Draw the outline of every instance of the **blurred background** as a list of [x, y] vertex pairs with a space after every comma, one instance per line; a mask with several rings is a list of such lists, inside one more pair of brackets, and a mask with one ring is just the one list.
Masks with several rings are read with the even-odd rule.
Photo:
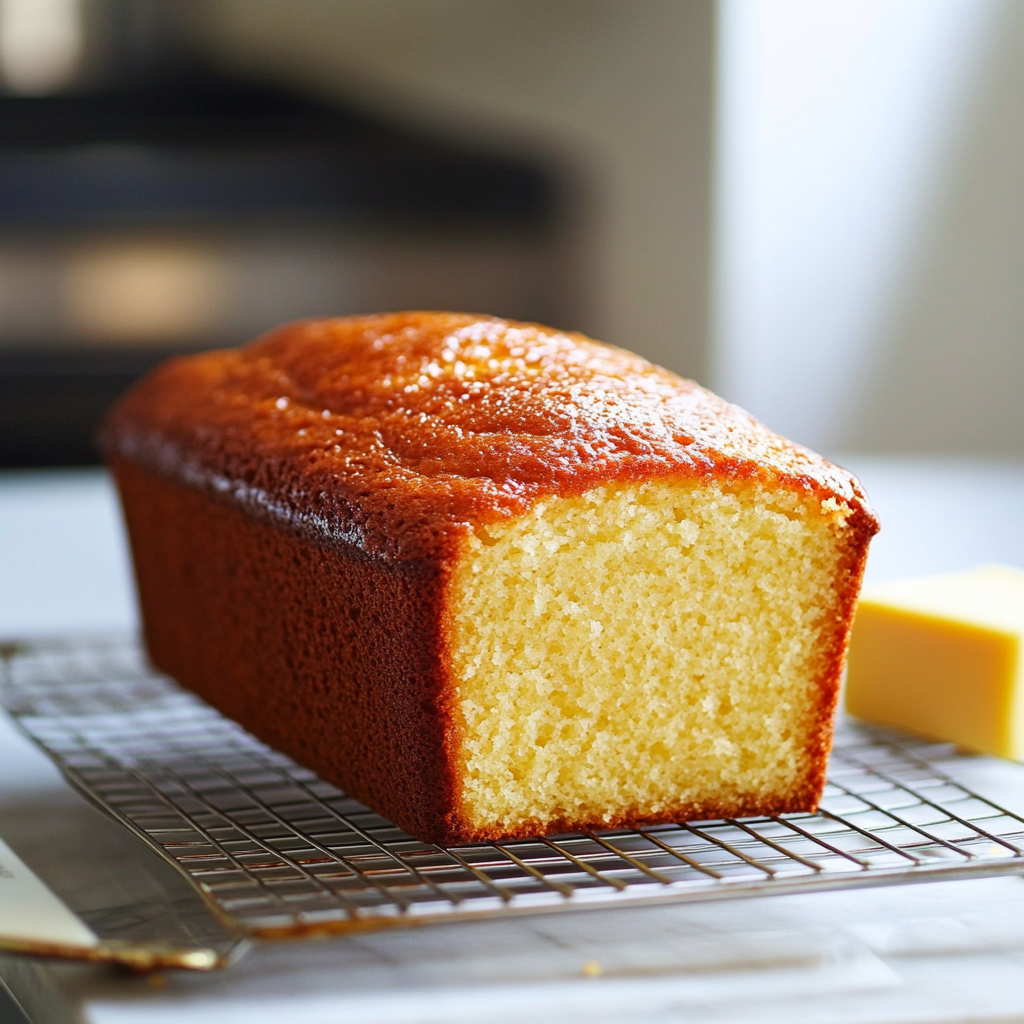
[[286, 319], [404, 308], [455, 308], [547, 322], [619, 344], [712, 387], [790, 437], [826, 452], [1024, 456], [1024, 73], [1024, 5], [1014, 0], [271, 0], [0, 0], [0, 467], [55, 466], [96, 462], [90, 433], [106, 405], [136, 377], [171, 353], [244, 341]]

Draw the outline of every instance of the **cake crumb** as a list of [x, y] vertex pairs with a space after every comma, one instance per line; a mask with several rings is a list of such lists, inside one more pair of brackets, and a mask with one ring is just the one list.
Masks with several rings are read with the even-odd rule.
[[821, 501], [821, 508], [822, 514], [831, 517], [839, 526], [845, 526], [847, 520], [853, 512], [847, 502], [839, 502], [834, 496]]
[[681, 481], [599, 487], [580, 497], [549, 499], [543, 514], [487, 525], [485, 542], [476, 534], [452, 580], [452, 655], [463, 744], [459, 766], [465, 814], [473, 827], [543, 828], [551, 821], [580, 819], [612, 823], [627, 809], [638, 818], [657, 819], [699, 806], [788, 805], [811, 777], [818, 749], [821, 689], [836, 610], [835, 582], [845, 547], [836, 522], [849, 506], [796, 491], [773, 491], [757, 483], [724, 485]]

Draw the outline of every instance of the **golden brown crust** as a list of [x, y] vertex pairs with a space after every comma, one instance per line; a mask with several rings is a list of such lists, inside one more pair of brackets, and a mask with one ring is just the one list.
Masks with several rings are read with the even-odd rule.
[[150, 375], [116, 406], [100, 436], [105, 449], [259, 514], [394, 560], [445, 559], [471, 526], [521, 515], [543, 496], [577, 494], [602, 483], [672, 477], [758, 479], [808, 491], [850, 506], [852, 524], [874, 531], [878, 525], [854, 476], [764, 428], [748, 414], [695, 385], [622, 350], [539, 326], [465, 314], [403, 313], [294, 324], [245, 347], [173, 360]]
[[[541, 327], [455, 314], [414, 313], [295, 324], [244, 348], [173, 360], [149, 376], [113, 409], [101, 439], [119, 483], [132, 540], [148, 647], [153, 662], [253, 732], [423, 840], [450, 843], [666, 822], [812, 810], [820, 798], [843, 657], [867, 547], [878, 524], [855, 477], [768, 431], [737, 407], [628, 353]], [[653, 821], [626, 814], [614, 821], [571, 820], [478, 831], [462, 820], [456, 801], [454, 683], [448, 676], [446, 601], [448, 572], [472, 526], [522, 514], [543, 496], [572, 496], [604, 482], [656, 479], [752, 479], [804, 491], [849, 507], [850, 545], [839, 586], [841, 612], [833, 626], [812, 755], [815, 768], [801, 789], [780, 801], [679, 807]]]

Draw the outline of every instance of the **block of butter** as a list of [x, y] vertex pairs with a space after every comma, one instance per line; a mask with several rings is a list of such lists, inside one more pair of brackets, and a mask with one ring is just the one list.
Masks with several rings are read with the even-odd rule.
[[853, 716], [954, 743], [969, 749], [1015, 759], [1024, 758], [1024, 572], [1001, 566], [984, 566], [970, 571], [884, 582], [865, 589], [858, 606], [850, 645], [845, 707]]

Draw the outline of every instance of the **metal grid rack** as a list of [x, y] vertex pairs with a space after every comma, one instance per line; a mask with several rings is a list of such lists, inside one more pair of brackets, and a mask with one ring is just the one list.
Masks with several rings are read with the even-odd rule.
[[957, 782], [932, 763], [960, 756], [952, 748], [843, 723], [838, 731], [824, 800], [819, 813], [701, 822], [444, 848], [419, 842], [334, 787], [264, 745], [177, 685], [147, 669], [137, 644], [127, 640], [4, 646], [0, 697], [21, 728], [52, 757], [72, 782], [181, 871], [220, 917], [244, 936], [282, 937], [523, 912], [752, 895], [1024, 871], [1024, 820]]

